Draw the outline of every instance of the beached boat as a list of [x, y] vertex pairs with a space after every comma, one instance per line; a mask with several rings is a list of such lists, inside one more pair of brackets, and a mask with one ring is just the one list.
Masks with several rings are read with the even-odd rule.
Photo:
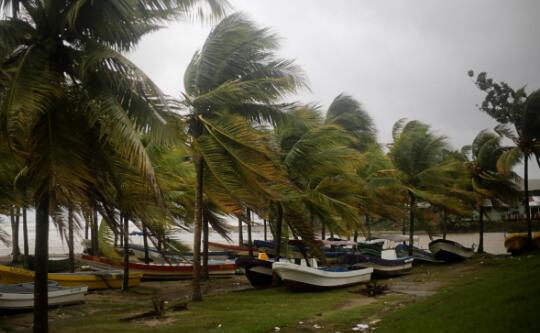
[[380, 239], [376, 238], [378, 239], [374, 239], [362, 241], [358, 241], [355, 245], [358, 249], [371, 249], [375, 250], [382, 251], [385, 241], [384, 239]]
[[434, 254], [435, 258], [441, 260], [445, 262], [455, 262], [464, 260], [470, 258], [474, 255], [474, 251], [472, 248], [468, 248], [456, 242], [448, 240], [440, 239], [432, 241], [429, 245], [430, 251]]
[[267, 287], [272, 285], [273, 279], [272, 269], [273, 261], [267, 260], [263, 260], [255, 258], [248, 256], [243, 256], [238, 258], [237, 258], [235, 262], [238, 267], [244, 268], [245, 274], [252, 286], [257, 287]]
[[[150, 259], [155, 262], [164, 263], [168, 261], [177, 262], [182, 262], [191, 261], [193, 257], [193, 252], [183, 252], [177, 253], [169, 251], [160, 251], [153, 247], [149, 247], [148, 252]], [[208, 254], [208, 258], [211, 260], [227, 260], [232, 258], [233, 254], [228, 251], [210, 251]], [[129, 248], [138, 259], [144, 260], [145, 254], [144, 246], [136, 244], [129, 244]]]
[[[443, 261], [436, 259], [434, 255], [428, 250], [421, 249], [417, 247], [413, 247], [413, 253], [414, 263], [443, 263]], [[409, 246], [404, 244], [400, 244], [395, 247], [395, 251], [398, 258], [409, 257]]]
[[349, 270], [342, 268], [317, 268], [285, 262], [275, 262], [272, 267], [273, 271], [278, 275], [289, 290], [299, 291], [302, 290], [316, 290], [343, 287], [370, 281], [373, 268], [368, 268], [356, 270]]
[[[209, 250], [214, 251], [224, 251], [229, 252], [236, 256], [247, 255], [249, 254], [249, 247], [230, 244], [219, 243], [215, 242], [208, 242], [209, 248]], [[253, 251], [257, 253], [257, 247], [253, 245]]]
[[[510, 233], [505, 238], [504, 245], [508, 252], [514, 254], [514, 255], [522, 253], [527, 249], [528, 245], [528, 237], [527, 233]], [[533, 247], [539, 249], [540, 249], [540, 232], [536, 232], [532, 234], [533, 240]]]
[[[193, 276], [193, 265], [185, 263], [173, 264], [158, 264], [150, 263], [150, 264], [130, 262], [129, 265], [130, 271], [142, 274], [142, 280], [169, 280], [188, 279]], [[209, 275], [216, 276], [229, 276], [235, 274], [236, 270], [236, 265], [231, 261], [217, 261], [209, 260], [208, 267]], [[123, 262], [119, 261], [115, 261], [102, 257], [86, 255], [81, 255], [81, 261], [96, 265], [107, 265], [101, 267], [110, 267], [110, 266], [119, 268], [123, 267]]]
[[[32, 309], [34, 306], [34, 283], [24, 283], [22, 284], [12, 284], [0, 285], [0, 309]], [[58, 285], [58, 283], [50, 281], [48, 287], [48, 303], [49, 307], [61, 305], [75, 304], [84, 302], [85, 293], [87, 292], [88, 288], [84, 286], [80, 287], [62, 287]]]
[[[121, 288], [123, 281], [123, 271], [117, 270], [99, 270], [95, 271], [68, 273], [48, 273], [48, 280], [58, 282], [59, 285], [65, 287], [73, 287], [86, 286], [90, 290], [102, 289]], [[15, 267], [0, 265], [0, 284], [18, 284], [28, 282], [33, 282], [35, 273], [25, 269]], [[128, 282], [130, 287], [136, 286], [141, 282], [142, 274], [137, 272], [129, 273], [129, 278]]]
[[414, 258], [412, 257], [404, 257], [391, 259], [387, 259], [379, 257], [375, 257], [361, 254], [347, 254], [340, 257], [337, 262], [339, 264], [343, 264], [355, 268], [373, 268], [373, 275], [377, 277], [389, 277], [407, 274], [411, 271]]
[[[69, 258], [65, 257], [60, 257], [58, 258], [50, 257], [47, 264], [49, 273], [64, 272], [68, 271], [70, 266], [70, 262]], [[35, 269], [35, 256], [29, 255], [22, 260], [26, 269], [33, 270]]]

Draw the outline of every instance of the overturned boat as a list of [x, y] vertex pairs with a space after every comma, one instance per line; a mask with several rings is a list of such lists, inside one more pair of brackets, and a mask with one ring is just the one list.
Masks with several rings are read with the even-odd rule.
[[403, 275], [408, 273], [411, 271], [414, 258], [409, 256], [397, 258], [389, 259], [361, 254], [347, 254], [340, 257], [336, 263], [341, 264], [354, 268], [372, 268], [374, 276], [382, 278]]
[[337, 267], [323, 267], [319, 268], [285, 262], [274, 262], [272, 269], [281, 279], [288, 289], [293, 291], [316, 290], [336, 288], [359, 284], [370, 281], [373, 268], [368, 268], [353, 270]]
[[[444, 261], [436, 259], [432, 252], [428, 250], [421, 249], [417, 247], [413, 247], [413, 253], [414, 263], [443, 263]], [[404, 244], [400, 244], [395, 247], [395, 250], [398, 258], [403, 258], [409, 256], [409, 246]]]
[[438, 239], [430, 242], [429, 246], [430, 250], [434, 255], [436, 259], [441, 260], [445, 262], [455, 262], [462, 261], [466, 259], [471, 258], [474, 254], [474, 249], [465, 247], [458, 243], [453, 241], [441, 239]]
[[[0, 309], [32, 309], [34, 306], [34, 283], [22, 283], [24, 284], [4, 285], [0, 285]], [[62, 305], [75, 304], [84, 302], [84, 297], [89, 288], [84, 286], [78, 287], [60, 287], [57, 282], [49, 281], [48, 286], [48, 307]]]

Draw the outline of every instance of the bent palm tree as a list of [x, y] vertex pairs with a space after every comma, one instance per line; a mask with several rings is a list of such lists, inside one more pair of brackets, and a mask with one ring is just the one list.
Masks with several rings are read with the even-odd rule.
[[276, 58], [275, 53], [279, 45], [277, 36], [264, 28], [259, 28], [241, 14], [233, 14], [222, 20], [211, 32], [200, 51], [195, 54], [185, 73], [184, 80], [186, 90], [184, 104], [189, 108], [188, 131], [195, 164], [196, 180], [194, 223], [194, 257], [193, 300], [201, 300], [200, 281], [200, 250], [204, 194], [227, 213], [243, 213], [242, 203], [255, 211], [265, 206], [266, 198], [279, 196], [285, 177], [275, 162], [268, 134], [252, 126], [256, 124], [271, 123], [283, 118], [282, 109], [286, 106], [275, 102], [285, 94], [294, 91], [303, 84], [303, 77], [292, 61]]
[[141, 1], [83, 1], [49, 0], [42, 1], [6, 0], [1, 2], [4, 9], [11, 9], [12, 16], [0, 21], [0, 58], [2, 62], [0, 92], [2, 103], [0, 110], [0, 135], [16, 153], [24, 158], [29, 176], [35, 182], [36, 220], [36, 264], [34, 332], [47, 332], [47, 244], [50, 207], [61, 201], [61, 195], [85, 198], [90, 184], [95, 183], [90, 164], [88, 166], [88, 147], [81, 148], [81, 135], [92, 129], [97, 135], [93, 142], [107, 147], [136, 167], [153, 189], [157, 191], [154, 173], [140, 138], [141, 132], [153, 132], [161, 126], [162, 120], [159, 115], [165, 106], [159, 89], [133, 64], [120, 53], [131, 50], [144, 35], [159, 28], [161, 23], [187, 15], [200, 3], [209, 3], [214, 14], [222, 15], [224, 2], [215, 0], [199, 1], [190, 0], [166, 1], [145, 0]]

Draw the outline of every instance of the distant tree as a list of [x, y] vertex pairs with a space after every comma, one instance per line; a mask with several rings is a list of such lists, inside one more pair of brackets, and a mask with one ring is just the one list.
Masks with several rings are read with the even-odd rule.
[[[475, 83], [478, 88], [486, 93], [485, 99], [480, 106], [480, 110], [486, 112], [500, 124], [495, 130], [512, 141], [514, 145], [511, 149], [507, 149], [500, 157], [497, 163], [498, 170], [507, 176], [516, 162], [523, 158], [524, 168], [524, 203], [527, 220], [528, 244], [532, 248], [532, 222], [530, 213], [528, 179], [529, 160], [531, 156], [535, 157], [540, 167], [540, 89], [528, 95], [525, 91], [525, 87], [515, 90], [504, 82], [497, 83], [484, 72], [477, 75]], [[474, 78], [474, 73], [471, 69], [467, 74]]]

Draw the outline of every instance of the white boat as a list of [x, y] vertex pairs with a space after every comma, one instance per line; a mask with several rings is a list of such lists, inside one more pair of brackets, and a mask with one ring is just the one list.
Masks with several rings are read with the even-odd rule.
[[434, 254], [435, 258], [447, 262], [454, 262], [459, 261], [470, 258], [474, 255], [474, 249], [465, 247], [458, 243], [453, 241], [441, 239], [433, 240], [429, 245], [430, 251]]
[[281, 279], [288, 289], [293, 290], [310, 290], [334, 288], [348, 286], [370, 281], [373, 268], [369, 268], [354, 270], [309, 267], [305, 265], [301, 265], [285, 262], [274, 262], [272, 269]]
[[[0, 309], [32, 309], [34, 306], [34, 283], [22, 283], [24, 284], [6, 285], [0, 285]], [[50, 281], [48, 287], [48, 306], [54, 306], [81, 303], [84, 302], [84, 297], [88, 289], [86, 286], [76, 287], [60, 287], [57, 282]]]

